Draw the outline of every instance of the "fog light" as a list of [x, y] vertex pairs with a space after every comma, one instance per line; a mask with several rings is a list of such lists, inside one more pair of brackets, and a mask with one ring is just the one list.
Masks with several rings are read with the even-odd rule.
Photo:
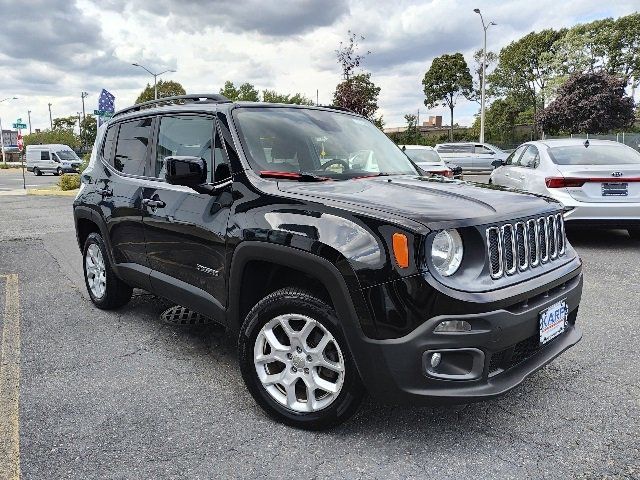
[[439, 353], [435, 353], [431, 355], [430, 363], [432, 368], [436, 368], [440, 363], [441, 359], [441, 354]]
[[447, 321], [444, 321], [437, 325], [437, 326], [434, 330], [435, 333], [455, 333], [466, 332], [471, 330], [471, 325], [467, 321], [461, 320], [451, 320]]

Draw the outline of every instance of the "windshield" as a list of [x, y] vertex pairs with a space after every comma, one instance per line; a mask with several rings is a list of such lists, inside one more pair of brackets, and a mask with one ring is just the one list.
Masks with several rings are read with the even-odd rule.
[[417, 163], [436, 163], [440, 164], [442, 161], [437, 152], [432, 150], [422, 149], [406, 149], [405, 154], [412, 160]]
[[73, 151], [69, 150], [63, 150], [56, 152], [56, 154], [60, 160], [67, 161], [74, 161], [79, 160], [79, 157]]
[[272, 107], [235, 109], [234, 114], [252, 168], [259, 172], [296, 172], [343, 180], [370, 175], [397, 174], [418, 174], [409, 160], [387, 136], [365, 119], [348, 114], [321, 110]]
[[580, 145], [550, 147], [549, 152], [553, 162], [559, 165], [609, 165], [632, 164], [640, 164], [640, 153], [624, 145], [591, 145], [587, 147]]

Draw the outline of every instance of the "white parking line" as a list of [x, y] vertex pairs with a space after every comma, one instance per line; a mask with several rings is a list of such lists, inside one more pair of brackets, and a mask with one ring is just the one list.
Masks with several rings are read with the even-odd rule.
[[18, 276], [17, 274], [0, 275], [0, 279], [4, 279], [5, 289], [5, 305], [2, 329], [2, 341], [0, 355], [0, 480], [18, 480], [20, 475], [19, 420], [19, 389], [20, 367], [20, 306]]

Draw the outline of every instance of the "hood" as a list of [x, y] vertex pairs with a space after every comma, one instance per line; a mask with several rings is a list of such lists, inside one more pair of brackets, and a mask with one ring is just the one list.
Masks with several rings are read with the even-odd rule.
[[540, 213], [560, 209], [560, 204], [553, 199], [515, 191], [492, 185], [480, 184], [450, 180], [408, 176], [391, 176], [316, 183], [279, 182], [278, 187], [282, 192], [314, 198], [325, 203], [335, 201], [341, 204], [349, 204], [401, 216], [418, 222], [430, 228], [445, 228], [449, 226], [479, 225], [506, 220], [510, 220]]

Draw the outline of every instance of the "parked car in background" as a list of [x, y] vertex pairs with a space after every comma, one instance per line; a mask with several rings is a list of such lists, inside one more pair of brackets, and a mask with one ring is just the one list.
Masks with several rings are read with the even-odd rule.
[[447, 165], [451, 163], [459, 165], [465, 172], [472, 171], [489, 171], [493, 168], [492, 163], [496, 160], [506, 160], [508, 153], [495, 146], [485, 143], [478, 143], [468, 142], [466, 143], [445, 143], [436, 145], [435, 149]]
[[448, 165], [444, 162], [437, 152], [433, 147], [421, 145], [399, 145], [406, 155], [423, 170], [431, 174], [440, 175], [447, 177], [453, 177], [458, 179], [462, 179], [462, 168], [457, 165], [452, 164]]
[[82, 161], [69, 146], [61, 144], [44, 144], [40, 145], [26, 145], [26, 165], [27, 171], [32, 172], [36, 175], [41, 175], [48, 172], [57, 175], [61, 175], [65, 173], [75, 173], [79, 171]]
[[587, 225], [627, 229], [631, 238], [640, 239], [640, 153], [632, 148], [620, 143], [605, 140], [558, 139], [525, 143], [517, 148], [502, 165], [497, 164], [490, 178], [490, 183], [514, 188], [551, 197], [561, 202], [565, 207], [564, 219], [568, 225]]

